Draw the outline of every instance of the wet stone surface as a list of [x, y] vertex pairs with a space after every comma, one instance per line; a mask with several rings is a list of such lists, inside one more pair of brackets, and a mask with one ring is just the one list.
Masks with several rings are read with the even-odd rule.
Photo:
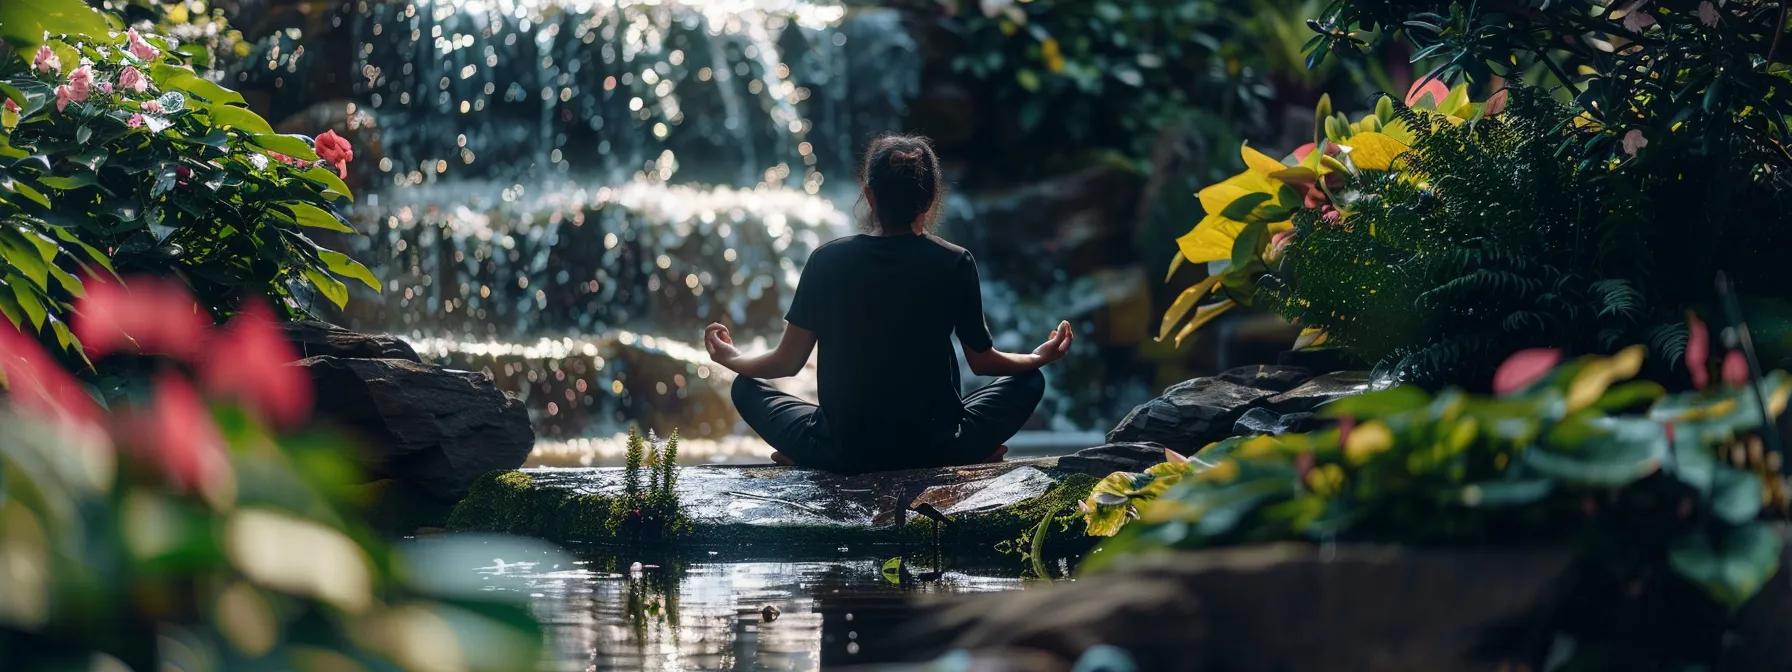
[[1109, 442], [1156, 442], [1186, 454], [1198, 450], [1209, 443], [1230, 436], [1235, 421], [1252, 405], [1271, 396], [1275, 392], [1241, 385], [1216, 378], [1196, 378], [1170, 387], [1161, 396], [1133, 409], [1107, 436]]
[[1365, 372], [1342, 371], [1318, 376], [1267, 400], [1265, 406], [1280, 413], [1287, 413], [1311, 411], [1321, 405], [1336, 399], [1365, 392], [1370, 389], [1370, 380]]

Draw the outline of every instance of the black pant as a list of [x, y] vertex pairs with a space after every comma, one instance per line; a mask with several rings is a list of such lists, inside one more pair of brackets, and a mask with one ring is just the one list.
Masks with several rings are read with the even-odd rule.
[[767, 443], [799, 465], [846, 473], [893, 469], [972, 464], [988, 456], [1022, 427], [1042, 399], [1045, 383], [1043, 373], [1036, 371], [998, 379], [962, 397], [963, 410], [956, 435], [925, 446], [842, 445], [830, 431], [821, 407], [779, 390], [764, 380], [741, 376], [733, 383], [731, 395], [739, 414]]

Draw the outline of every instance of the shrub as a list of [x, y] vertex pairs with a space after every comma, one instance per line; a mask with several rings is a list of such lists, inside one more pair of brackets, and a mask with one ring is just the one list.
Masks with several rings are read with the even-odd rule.
[[[0, 279], [0, 313], [78, 356], [81, 347], [67, 326], [71, 302], [82, 294], [86, 276], [116, 274], [148, 274], [181, 279], [215, 318], [229, 316], [246, 296], [268, 296], [287, 317], [310, 312], [321, 298], [339, 307], [349, 298], [344, 279], [355, 279], [376, 290], [379, 283], [363, 265], [310, 239], [305, 230], [353, 233], [336, 208], [352, 198], [342, 179], [350, 154], [301, 136], [279, 134], [244, 104], [242, 97], [194, 72], [177, 44], [162, 36], [111, 32], [105, 18], [67, 0], [45, 0], [60, 9], [46, 39], [6, 34], [12, 58], [0, 58], [0, 94], [6, 99], [0, 117]], [[0, 24], [23, 25], [22, 14], [43, 10], [44, 3], [6, 4]]]

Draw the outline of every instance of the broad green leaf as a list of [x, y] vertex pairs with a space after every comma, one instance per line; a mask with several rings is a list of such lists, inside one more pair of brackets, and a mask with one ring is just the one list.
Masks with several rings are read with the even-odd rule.
[[31, 287], [17, 275], [8, 276], [7, 283], [8, 287], [30, 323], [36, 329], [41, 329], [48, 314], [48, 309], [38, 296], [36, 290]]
[[277, 135], [267, 121], [253, 111], [243, 107], [238, 107], [231, 105], [215, 105], [209, 110], [214, 125], [236, 129], [250, 134], [252, 138], [261, 135]]
[[329, 275], [314, 269], [305, 269], [302, 274], [316, 289], [338, 309], [345, 307], [349, 298], [347, 286]]
[[1672, 542], [1668, 551], [1669, 562], [1676, 572], [1696, 584], [1710, 597], [1733, 610], [1740, 607], [1758, 592], [1763, 585], [1777, 573], [1785, 542], [1771, 526], [1757, 522], [1738, 528], [1708, 534], [1697, 530], [1684, 533]]
[[348, 233], [355, 231], [335, 215], [316, 206], [305, 203], [284, 203], [281, 207], [285, 208], [290, 215], [293, 221], [301, 226]]
[[1422, 408], [1431, 402], [1431, 396], [1418, 386], [1404, 385], [1397, 387], [1339, 398], [1324, 405], [1318, 412], [1319, 416], [1332, 418], [1351, 417], [1362, 419], [1381, 417]]
[[1629, 484], [1658, 470], [1667, 454], [1667, 436], [1660, 423], [1638, 418], [1615, 418], [1583, 413], [1568, 418], [1550, 429], [1543, 442], [1521, 454], [1524, 463], [1544, 475], [1570, 484], [1594, 487], [1616, 487]]
[[302, 172], [301, 176], [326, 187], [325, 196], [333, 195], [342, 197], [352, 202], [354, 198], [352, 191], [335, 171], [321, 167], [313, 167]]
[[319, 251], [320, 258], [331, 272], [341, 276], [352, 278], [360, 281], [365, 285], [376, 292], [380, 292], [380, 284], [378, 278], [365, 266], [340, 252], [325, 249]]
[[314, 161], [318, 159], [314, 149], [309, 142], [301, 136], [272, 133], [262, 133], [251, 136], [251, 141], [259, 147], [303, 161]]
[[[75, 34], [99, 37], [104, 37], [113, 27], [107, 16], [91, 8], [80, 0], [4, 0], [0, 5], [0, 37], [12, 46], [16, 54], [27, 60], [43, 39], [45, 34]], [[64, 60], [65, 67], [73, 67], [73, 61]]]
[[224, 107], [247, 104], [240, 94], [208, 80], [186, 67], [159, 63], [151, 68], [151, 79], [163, 90], [177, 91], [195, 95], [211, 103], [216, 107]]

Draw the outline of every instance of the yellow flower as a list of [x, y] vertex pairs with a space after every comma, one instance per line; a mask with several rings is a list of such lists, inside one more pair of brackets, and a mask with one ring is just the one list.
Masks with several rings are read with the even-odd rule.
[[1390, 449], [1393, 445], [1394, 438], [1389, 426], [1379, 421], [1369, 421], [1354, 428], [1349, 434], [1344, 446], [1345, 457], [1352, 465], [1361, 464], [1375, 455]]
[[1065, 60], [1062, 55], [1060, 45], [1055, 38], [1046, 38], [1041, 46], [1041, 57], [1048, 71], [1055, 74], [1062, 72], [1065, 66]]

